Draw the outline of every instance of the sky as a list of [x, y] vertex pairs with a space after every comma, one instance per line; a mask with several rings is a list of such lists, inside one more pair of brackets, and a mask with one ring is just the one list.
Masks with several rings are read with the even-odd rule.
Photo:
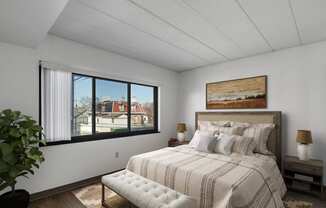
[[[96, 79], [96, 96], [101, 100], [108, 98], [115, 100], [121, 100], [122, 97], [125, 97], [125, 100], [127, 100], [127, 84], [125, 83], [115, 82], [106, 80], [102, 80]], [[77, 101], [83, 97], [91, 97], [92, 91], [91, 84], [92, 86], [92, 78], [84, 77], [75, 81], [74, 90], [74, 96]], [[135, 98], [139, 103], [153, 102], [153, 88], [139, 85], [131, 84], [131, 96]]]

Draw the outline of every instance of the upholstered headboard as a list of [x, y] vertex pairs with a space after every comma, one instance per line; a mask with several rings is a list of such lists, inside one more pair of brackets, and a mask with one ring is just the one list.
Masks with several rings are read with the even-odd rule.
[[270, 151], [273, 152], [277, 159], [278, 166], [282, 171], [282, 148], [281, 129], [282, 125], [281, 124], [281, 111], [257, 111], [243, 112], [245, 111], [239, 112], [229, 111], [227, 112], [196, 112], [196, 116], [195, 120], [196, 124], [196, 130], [198, 127], [198, 121], [232, 121], [252, 123], [271, 123], [275, 124], [275, 128], [271, 134], [267, 144]]

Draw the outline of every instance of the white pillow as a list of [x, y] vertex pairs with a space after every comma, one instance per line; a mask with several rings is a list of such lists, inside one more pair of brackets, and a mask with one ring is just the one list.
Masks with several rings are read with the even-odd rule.
[[189, 146], [194, 147], [194, 148], [197, 147], [201, 138], [200, 134], [204, 135], [207, 134], [216, 138], [217, 136], [214, 131], [202, 130], [196, 130], [194, 135], [189, 144]]
[[189, 145], [189, 146], [194, 147], [194, 148], [198, 146], [200, 139], [199, 130], [196, 130], [194, 135], [193, 136], [193, 137], [190, 142]]
[[204, 131], [199, 131], [199, 135], [200, 139], [198, 145], [194, 148], [198, 151], [206, 152], [208, 153], [213, 152], [215, 147], [216, 137], [214, 137], [212, 132]]
[[219, 153], [226, 155], [230, 155], [232, 151], [232, 147], [234, 143], [235, 140], [234, 135], [230, 135], [222, 133], [217, 137], [217, 139], [215, 147], [214, 152]]

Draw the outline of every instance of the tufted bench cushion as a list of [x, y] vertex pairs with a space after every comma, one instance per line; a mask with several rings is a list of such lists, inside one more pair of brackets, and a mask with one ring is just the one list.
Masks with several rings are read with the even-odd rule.
[[[130, 202], [136, 206], [140, 208], [194, 208], [196, 204], [194, 199], [171, 189], [162, 185], [140, 176], [134, 173], [127, 170], [122, 171], [108, 175], [102, 177], [102, 185], [106, 186], [121, 196], [125, 198]], [[104, 199], [104, 193], [102, 193], [102, 202], [103, 206], [110, 207], [105, 204]], [[102, 190], [104, 191], [104, 187]]]

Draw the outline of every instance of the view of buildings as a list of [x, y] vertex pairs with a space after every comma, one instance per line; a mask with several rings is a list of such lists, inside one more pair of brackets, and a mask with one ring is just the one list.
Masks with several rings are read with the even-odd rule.
[[[104, 100], [96, 103], [96, 113], [95, 117], [96, 131], [97, 133], [106, 132], [113, 132], [126, 131], [128, 127], [128, 104], [123, 97], [122, 99], [116, 101], [112, 100]], [[153, 128], [153, 103], [141, 103], [136, 101], [136, 98], [133, 98], [133, 102], [131, 102], [131, 129], [138, 130], [142, 130], [150, 128]], [[74, 118], [73, 133], [75, 135], [86, 135], [92, 132], [92, 112], [90, 106], [80, 105], [74, 106], [75, 115], [78, 115]]]
[[[123, 82], [101, 79], [94, 79], [91, 77], [80, 75], [73, 75], [73, 104], [72, 127], [72, 136], [89, 135], [93, 133], [93, 125], [95, 125], [95, 133], [112, 132], [119, 132], [128, 131], [128, 113], [129, 109], [127, 95], [128, 97], [128, 84]], [[153, 117], [154, 113], [154, 94], [153, 87], [135, 84], [130, 84], [131, 102], [130, 110], [131, 114], [130, 118], [131, 126], [131, 130], [141, 130], [152, 129], [154, 125]], [[96, 96], [94, 110], [92, 104], [92, 96]], [[95, 95], [93, 91], [93, 87], [95, 87]], [[95, 114], [93, 118], [93, 113]]]

